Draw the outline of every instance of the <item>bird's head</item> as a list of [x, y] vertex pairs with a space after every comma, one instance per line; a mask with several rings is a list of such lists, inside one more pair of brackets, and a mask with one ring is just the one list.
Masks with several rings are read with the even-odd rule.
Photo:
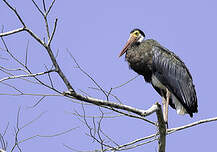
[[130, 32], [130, 36], [127, 42], [124, 47], [119, 56], [120, 57], [126, 52], [129, 47], [136, 43], [140, 43], [144, 40], [145, 36], [144, 32], [139, 29], [135, 29]]

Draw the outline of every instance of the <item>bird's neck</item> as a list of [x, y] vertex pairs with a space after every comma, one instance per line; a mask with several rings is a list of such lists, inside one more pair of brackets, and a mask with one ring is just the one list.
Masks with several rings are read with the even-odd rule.
[[145, 37], [141, 35], [137, 41], [137, 42], [141, 42], [140, 43], [144, 41]]

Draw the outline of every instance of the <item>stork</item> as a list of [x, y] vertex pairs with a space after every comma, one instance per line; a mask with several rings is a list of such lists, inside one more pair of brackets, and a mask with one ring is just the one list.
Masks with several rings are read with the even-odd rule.
[[196, 94], [195, 87], [193, 83], [192, 77], [188, 69], [184, 63], [179, 57], [169, 50], [161, 45], [156, 41], [152, 39], [145, 40], [145, 36], [144, 32], [139, 29], [135, 29], [130, 32], [130, 36], [128, 40], [120, 54], [119, 57], [126, 53], [125, 57], [129, 64], [129, 67], [134, 70], [138, 74], [143, 76], [146, 82], [150, 83], [153, 87], [163, 99], [163, 110], [165, 123], [168, 124], [168, 104], [174, 109], [176, 109], [177, 114], [182, 114], [180, 115], [189, 114], [192, 118], [194, 113], [198, 112], [197, 107], [198, 107]]

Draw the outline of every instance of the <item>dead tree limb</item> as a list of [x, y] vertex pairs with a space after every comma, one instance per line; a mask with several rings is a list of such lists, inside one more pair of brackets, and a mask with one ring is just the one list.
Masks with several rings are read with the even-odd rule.
[[156, 104], [158, 108], [158, 110], [156, 111], [158, 122], [159, 135], [158, 146], [158, 152], [165, 152], [166, 140], [166, 128], [164, 118], [161, 107], [162, 106], [158, 103], [156, 103]]
[[195, 126], [196, 126], [200, 124], [206, 123], [214, 121], [217, 121], [217, 117], [212, 117], [214, 118], [210, 118], [197, 121], [183, 126], [175, 128], [172, 128], [167, 130], [168, 134], [171, 134], [177, 131], [178, 131], [189, 128]]

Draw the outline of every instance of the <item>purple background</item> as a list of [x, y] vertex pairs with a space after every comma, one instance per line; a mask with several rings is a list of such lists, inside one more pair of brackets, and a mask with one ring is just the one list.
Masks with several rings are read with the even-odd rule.
[[[66, 49], [68, 49], [83, 68], [88, 73], [106, 90], [119, 85], [136, 76], [136, 73], [129, 69], [127, 64], [123, 58], [117, 58], [128, 37], [130, 31], [134, 28], [141, 28], [145, 33], [147, 38], [153, 38], [166, 47], [177, 54], [185, 63], [192, 74], [197, 93], [199, 108], [198, 106], [199, 113], [194, 115], [192, 120], [188, 115], [179, 117], [173, 109], [169, 108], [169, 127], [172, 128], [187, 124], [198, 120], [217, 116], [216, 89], [216, 60], [217, 10], [216, 8], [217, 2], [213, 0], [205, 1], [188, 0], [178, 1], [166, 0], [162, 1], [122, 0], [116, 0], [104, 1], [97, 0], [87, 1], [82, 0], [80, 1], [56, 1], [49, 17], [51, 29], [52, 29], [55, 17], [58, 17], [58, 28], [51, 46], [56, 53], [59, 48], [58, 62], [69, 80], [76, 90], [80, 89], [97, 98], [105, 99], [102, 93], [88, 88], [89, 87], [95, 87], [93, 83], [76, 68], [74, 63], [67, 53]], [[40, 119], [23, 129], [20, 133], [19, 140], [21, 140], [38, 134], [43, 135], [52, 135], [71, 128], [79, 127], [67, 134], [51, 138], [40, 138], [38, 137], [20, 144], [23, 151], [70, 151], [62, 145], [65, 144], [79, 150], [93, 150], [101, 147], [84, 134], [88, 133], [88, 129], [72, 114], [75, 109], [82, 114], [82, 110], [81, 105], [74, 103], [63, 97], [47, 97], [37, 106], [33, 109], [27, 107], [34, 105], [41, 98], [33, 96], [5, 96], [1, 95], [0, 116], [0, 130], [2, 133], [9, 121], [9, 127], [5, 138], [8, 142], [9, 146], [9, 150], [14, 142], [14, 127], [16, 127], [16, 119], [18, 107], [22, 105], [20, 116], [20, 127], [35, 118], [42, 112], [47, 111]], [[216, 131], [217, 127], [216, 122], [201, 125], [167, 136], [167, 143], [166, 150], [179, 152], [184, 151], [214, 151], [216, 148]], [[104, 119], [102, 123], [102, 130], [119, 144], [123, 144], [132, 140], [146, 136], [156, 132], [156, 128], [141, 120], [136, 120], [132, 118], [119, 117], [110, 119]], [[33, 73], [41, 72], [45, 70], [44, 64], [50, 67], [51, 63], [45, 50], [34, 40], [26, 33], [23, 32], [4, 38], [9, 48], [21, 61], [24, 61], [27, 42], [29, 39], [29, 60], [28, 64]], [[129, 105], [142, 109], [148, 109], [151, 105], [157, 101], [161, 102], [161, 98], [150, 85], [145, 83], [141, 76], [122, 88], [116, 89], [112, 92], [125, 104]], [[41, 38], [46, 37], [45, 28], [43, 19], [30, 0], [26, 0], [21, 2], [15, 2], [9, 1], [17, 10], [23, 18], [27, 25]], [[4, 31], [7, 31], [22, 27], [12, 11], [1, 1], [0, 4], [0, 25], [4, 25]], [[52, 94], [53, 92], [39, 85], [33, 85], [22, 80], [11, 80], [5, 81], [28, 93], [48, 93]], [[18, 68], [20, 66], [13, 62], [5, 51], [0, 51], [0, 57], [9, 59], [8, 60], [0, 59], [0, 65], [10, 68]], [[156, 151], [157, 147], [157, 142], [156, 142], [128, 151]], [[55, 87], [62, 91], [66, 90], [61, 80], [57, 78], [56, 74], [52, 74]], [[85, 106], [88, 115], [100, 115], [98, 108], [94, 106]], [[16, 93], [14, 90], [0, 83], [0, 93]], [[156, 120], [156, 115], [148, 116], [152, 121]], [[39, 77], [44, 81], [49, 83], [47, 76], [45, 77]], [[0, 72], [0, 79], [8, 75]], [[0, 47], [3, 48], [2, 42], [0, 42]], [[37, 2], [42, 6], [42, 1]], [[90, 118], [89, 123], [93, 122]], [[118, 115], [114, 113], [112, 115]]]

